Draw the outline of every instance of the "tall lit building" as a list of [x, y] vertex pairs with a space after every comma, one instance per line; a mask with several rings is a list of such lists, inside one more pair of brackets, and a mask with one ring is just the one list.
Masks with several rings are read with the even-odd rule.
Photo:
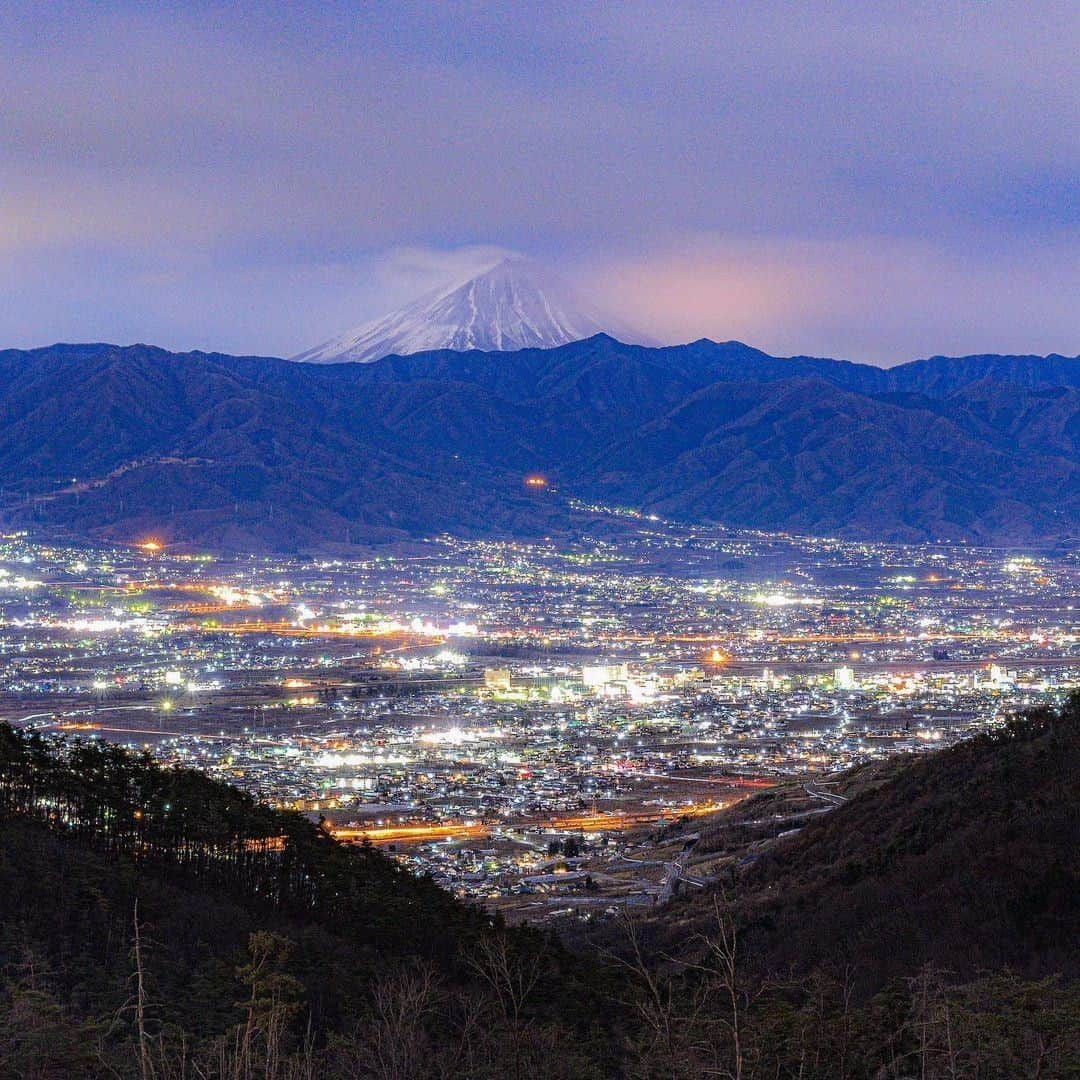
[[853, 669], [848, 666], [842, 666], [835, 669], [834, 674], [834, 687], [838, 690], [853, 690], [857, 688]]
[[582, 679], [586, 688], [593, 689], [601, 688], [610, 683], [619, 682], [626, 682], [628, 678], [628, 664], [624, 664], [585, 666], [582, 670]]

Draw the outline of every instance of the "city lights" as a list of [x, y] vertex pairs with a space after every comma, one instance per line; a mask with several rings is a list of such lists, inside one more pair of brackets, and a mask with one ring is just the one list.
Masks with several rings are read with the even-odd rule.
[[145, 746], [160, 759], [201, 769], [271, 803], [310, 814], [345, 841], [369, 840], [456, 893], [541, 918], [584, 878], [549, 855], [549, 847], [574, 837], [600, 904], [651, 902], [665, 893], [664, 874], [633, 862], [663, 822], [702, 817], [781, 780], [808, 777], [815, 794], [833, 773], [897, 753], [926, 753], [994, 724], [1019, 707], [1056, 702], [1078, 680], [1080, 567], [1074, 556], [1003, 555], [988, 549], [913, 547], [681, 526], [594, 505], [591, 515], [638, 523], [625, 539], [511, 541], [434, 538], [400, 555], [390, 546], [365, 559], [222, 557], [170, 554], [163, 549], [53, 546], [20, 535], [0, 538], [0, 651], [5, 659], [0, 716], [18, 725]]

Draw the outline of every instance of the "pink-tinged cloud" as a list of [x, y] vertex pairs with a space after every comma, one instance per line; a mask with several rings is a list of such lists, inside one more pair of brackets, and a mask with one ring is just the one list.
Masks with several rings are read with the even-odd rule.
[[544, 257], [566, 274], [584, 266], [603, 306], [663, 337], [742, 336], [774, 350], [831, 352], [888, 361], [927, 351], [1076, 349], [1080, 327], [1075, 285], [1080, 255], [1080, 91], [1076, 62], [1080, 14], [1075, 2], [825, 3], [541, 5], [368, 3], [261, 6], [13, 3], [0, 6], [0, 321], [0, 346], [96, 337], [288, 354], [395, 306], [466, 269], [490, 248]]
[[1071, 298], [1080, 295], [1080, 266], [1068, 244], [1000, 251], [995, 258], [968, 254], [931, 241], [868, 236], [831, 241], [783, 238], [726, 241], [715, 238], [683, 238], [673, 245], [642, 253], [594, 261], [579, 270], [581, 285], [607, 309], [621, 314], [661, 341], [677, 342], [706, 337], [716, 340], [743, 340], [773, 353], [827, 355], [888, 365], [935, 353], [1006, 352], [1073, 352], [1076, 348], [1076, 306]]

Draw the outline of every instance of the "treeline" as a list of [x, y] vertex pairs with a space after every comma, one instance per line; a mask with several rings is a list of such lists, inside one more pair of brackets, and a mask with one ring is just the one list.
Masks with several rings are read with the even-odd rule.
[[343, 846], [300, 814], [278, 811], [196, 771], [162, 767], [149, 757], [105, 743], [50, 738], [0, 725], [0, 1077], [114, 1076], [227, 1078], [421, 1074], [395, 1065], [397, 1051], [370, 1041], [391, 993], [421, 981], [430, 996], [397, 1014], [399, 1021], [427, 1031], [424, 1066], [474, 1075], [523, 1075], [564, 1063], [566, 1077], [589, 1074], [617, 1040], [613, 1016], [601, 1007], [608, 975], [533, 930], [510, 930], [478, 908], [463, 904], [430, 881], [408, 873], [377, 850]]
[[860, 1004], [852, 988], [858, 973], [756, 976], [747, 962], [738, 924], [723, 900], [699, 940], [696, 961], [660, 961], [637, 950], [637, 930], [629, 923], [619, 958], [593, 952], [576, 964], [538, 936], [500, 930], [458, 941], [455, 962], [356, 948], [347, 938], [295, 922], [257, 919], [210, 894], [183, 893], [120, 868], [121, 888], [107, 877], [113, 869], [95, 853], [71, 851], [69, 842], [17, 825], [1, 837], [1, 895], [37, 901], [32, 909], [0, 915], [0, 1077], [43, 1080], [77, 1077], [171, 1080], [309, 1080], [363, 1077], [402, 1080], [462, 1078], [738, 1078], [1041, 1080], [1080, 1075], [1080, 992], [1058, 980], [1025, 981], [1005, 972], [958, 984], [947, 972], [924, 970]]
[[[103, 741], [67, 741], [0, 725], [0, 818], [38, 822], [110, 856], [123, 857], [190, 882], [212, 887], [282, 912], [332, 921], [357, 933], [366, 929], [381, 939], [409, 920], [432, 916], [480, 924], [480, 914], [453, 902], [442, 890], [401, 870], [394, 862], [369, 849], [348, 850], [301, 814], [269, 808], [244, 792], [189, 768], [163, 768], [150, 757]], [[363, 911], [363, 923], [354, 917]]]
[[33, 824], [10, 822], [0, 830], [0, 1077], [58, 1080], [77, 1077], [171, 1080], [235, 1080], [371, 1076], [599, 1076], [600, 1048], [620, 1042], [612, 1028], [591, 1030], [601, 1016], [598, 979], [539, 935], [441, 919], [437, 907], [419, 911], [385, 938], [359, 928], [364, 920], [386, 917], [362, 904], [341, 927], [282, 914], [219, 892], [185, 886], [125, 857], [108, 856]]
[[927, 967], [892, 983], [868, 1000], [861, 1000], [856, 987], [862, 973], [856, 965], [819, 967], [805, 974], [777, 969], [763, 977], [756, 969], [743, 934], [738, 904], [729, 898], [713, 896], [711, 918], [692, 940], [694, 959], [651, 955], [633, 923], [626, 928], [627, 945], [618, 954], [634, 990], [630, 999], [638, 1023], [627, 1056], [627, 1075], [685, 1080], [707, 1076], [741, 1080], [816, 1078], [823, 1080], [1039, 1080], [1080, 1076], [1080, 987], [1055, 977], [1030, 982], [1005, 971], [959, 982], [953, 972]]
[[[511, 929], [400, 868], [376, 851], [344, 848], [303, 817], [271, 810], [228, 786], [106, 745], [73, 743], [0, 728], [0, 1077], [31, 1080], [77, 1077], [165, 1080], [256, 1080], [494, 1078], [784, 1078], [1005, 1080], [1080, 1076], [1080, 996], [1076, 984], [1055, 977], [1023, 978], [1006, 970], [957, 975], [912, 955], [904, 973], [878, 985], [876, 958], [865, 948], [837, 963], [768, 966], [753, 865], [698, 905], [692, 921], [680, 906], [648, 919], [620, 919], [567, 944], [526, 929]], [[944, 758], [949, 775], [990, 797], [1005, 777], [1026, 776], [1049, 744], [1058, 756], [1075, 752], [1079, 700], [1057, 713], [1032, 717]], [[927, 849], [942, 841], [913, 819], [896, 827]], [[824, 854], [846, 849], [848, 827], [837, 812], [843, 835], [815, 839]], [[787, 912], [775, 933], [821, 915], [806, 908]], [[814, 864], [801, 846], [793, 860], [801, 876]], [[967, 917], [992, 922], [996, 913], [971, 910]], [[902, 926], [910, 916], [898, 906], [891, 921]]]

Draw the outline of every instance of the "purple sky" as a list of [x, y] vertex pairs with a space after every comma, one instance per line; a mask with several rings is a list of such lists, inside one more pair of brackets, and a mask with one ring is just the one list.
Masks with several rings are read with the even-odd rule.
[[0, 347], [99, 339], [289, 355], [484, 263], [497, 248], [548, 260], [607, 309], [664, 341], [738, 338], [777, 353], [808, 352], [887, 364], [939, 352], [1080, 350], [1080, 5], [1069, 2], [582, 4], [443, 3], [239, 5], [11, 4], [0, 5]]

